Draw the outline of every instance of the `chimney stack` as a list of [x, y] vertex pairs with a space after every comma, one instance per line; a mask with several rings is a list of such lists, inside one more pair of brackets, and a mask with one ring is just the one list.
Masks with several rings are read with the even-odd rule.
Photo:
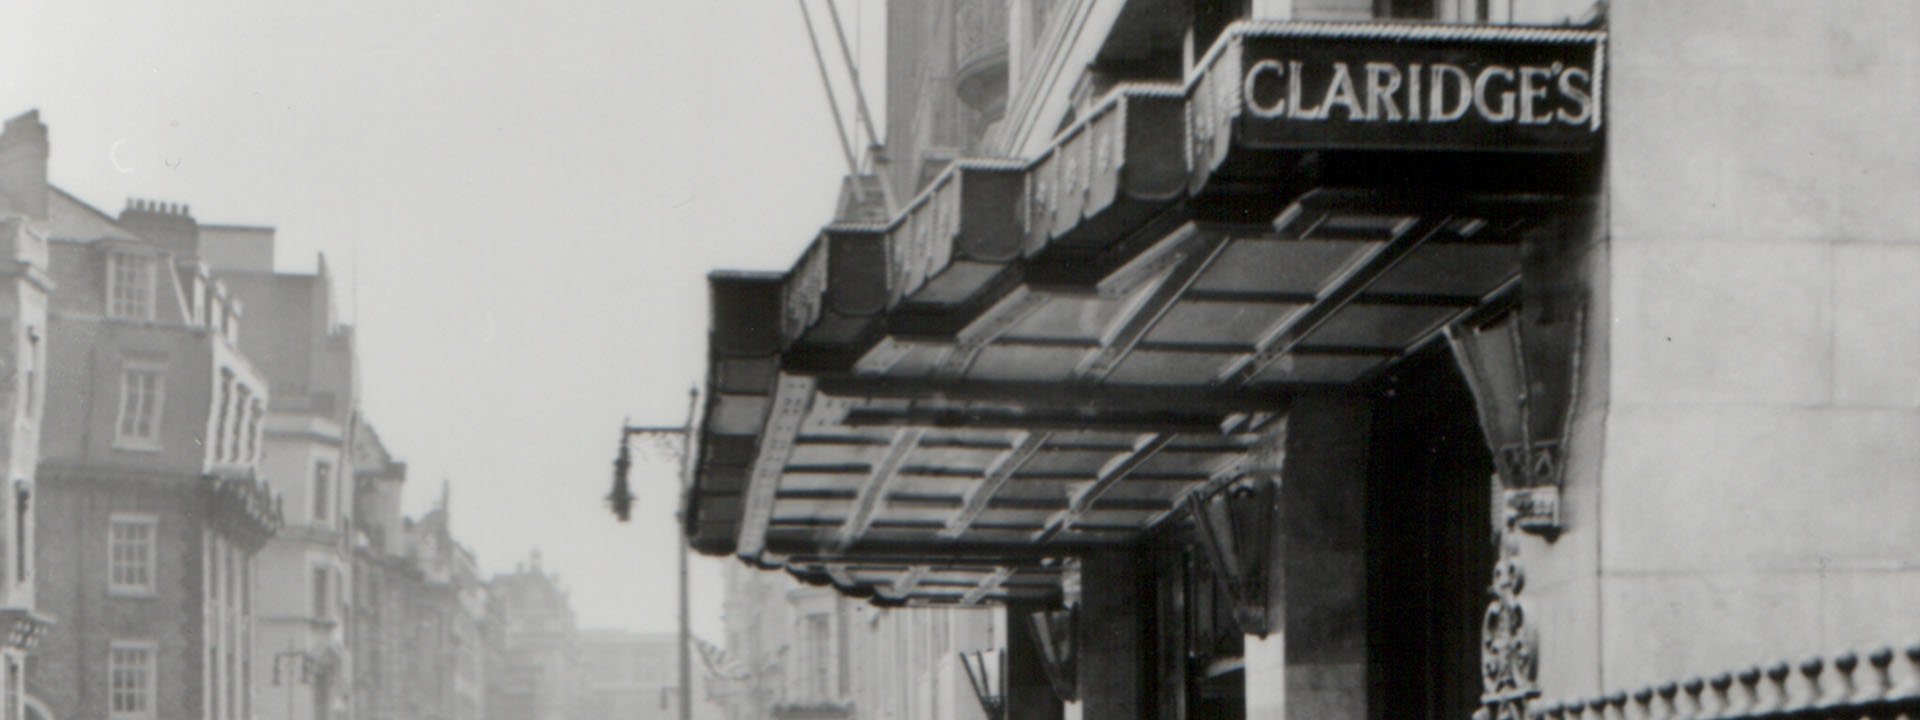
[[118, 218], [118, 223], [131, 233], [167, 248], [181, 258], [200, 258], [199, 226], [190, 213], [190, 207], [180, 203], [171, 203], [148, 199], [130, 198]]
[[48, 211], [49, 186], [47, 177], [50, 147], [47, 126], [41, 122], [36, 109], [7, 120], [0, 135], [0, 194], [10, 209], [33, 218], [46, 219]]

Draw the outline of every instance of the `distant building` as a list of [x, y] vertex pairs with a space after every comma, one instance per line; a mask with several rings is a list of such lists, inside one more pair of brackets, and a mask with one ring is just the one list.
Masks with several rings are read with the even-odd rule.
[[513, 572], [494, 576], [487, 586], [499, 606], [504, 626], [504, 659], [499, 676], [490, 680], [487, 704], [487, 720], [563, 720], [573, 717], [578, 661], [574, 616], [567, 593], [559, 586], [557, 577], [544, 572], [538, 552]]
[[324, 257], [314, 275], [274, 273], [274, 240], [271, 228], [215, 226], [200, 230], [201, 252], [233, 295], [249, 310], [248, 332], [240, 337], [241, 350], [263, 371], [274, 391], [265, 420], [263, 474], [286, 501], [285, 525], [261, 553], [256, 654], [280, 671], [255, 676], [255, 692], [278, 700], [261, 705], [258, 716], [270, 720], [345, 720], [351, 708], [351, 656], [347, 646], [347, 601], [350, 596], [349, 532], [353, 512], [347, 478], [358, 399], [358, 372], [351, 328], [338, 321]]
[[431, 703], [439, 712], [424, 716], [454, 720], [482, 720], [487, 702], [486, 672], [488, 627], [488, 591], [480, 578], [475, 556], [452, 537], [449, 512], [450, 498], [444, 487], [439, 506], [411, 525], [409, 533], [412, 557], [419, 572], [419, 584], [413, 591], [413, 634], [408, 637], [408, 664], [415, 674], [415, 692], [432, 691]]
[[48, 292], [52, 289], [44, 227], [35, 227], [47, 220], [45, 172], [48, 148], [45, 127], [32, 112], [8, 121], [0, 140], [0, 277], [0, 389], [0, 417], [8, 429], [0, 434], [0, 519], [0, 719], [15, 720], [27, 716], [24, 687], [27, 658], [52, 621], [37, 607], [33, 520], [41, 424], [44, 404]]
[[355, 538], [352, 571], [353, 602], [349, 624], [349, 645], [353, 658], [353, 716], [359, 720], [394, 720], [424, 716], [423, 708], [408, 691], [405, 631], [409, 626], [409, 596], [421, 575], [408, 554], [408, 539], [401, 510], [401, 491], [406, 478], [406, 464], [393, 458], [372, 427], [361, 420], [353, 433], [352, 457]]
[[723, 619], [726, 629], [726, 664], [711, 671], [719, 676], [711, 696], [724, 707], [726, 720], [987, 720], [960, 662], [960, 654], [1003, 646], [1006, 639], [998, 611], [984, 608], [881, 608], [840, 595], [831, 588], [802, 585], [791, 578], [731, 564], [728, 569]]
[[481, 720], [485, 713], [488, 659], [496, 644], [490, 605], [472, 553], [453, 539], [447, 522], [449, 500], [444, 490], [439, 506], [417, 522], [400, 515], [400, 492], [406, 477], [406, 464], [393, 459], [371, 426], [361, 423], [354, 433], [356, 536], [352, 561], [354, 590], [349, 647], [353, 657], [354, 679], [351, 692], [358, 720]]
[[116, 217], [107, 215], [58, 190], [43, 188], [35, 194], [44, 204], [53, 292], [47, 334], [48, 376], [35, 521], [39, 599], [61, 615], [28, 673], [28, 690], [54, 718], [193, 718], [239, 720], [263, 713], [249, 678], [274, 673], [273, 660], [252, 652], [257, 552], [280, 525], [280, 507], [258, 473], [265, 448], [262, 431], [270, 396], [266, 379], [239, 350], [243, 307], [211, 273], [199, 251], [200, 226], [184, 206], [135, 200]]
[[[585, 720], [675, 720], [679, 717], [677, 633], [641, 633], [613, 630], [583, 630], [578, 633], [579, 681], [576, 690], [575, 717]], [[693, 717], [699, 720], [724, 718], [720, 705], [706, 695], [708, 673], [698, 658], [692, 658]]]

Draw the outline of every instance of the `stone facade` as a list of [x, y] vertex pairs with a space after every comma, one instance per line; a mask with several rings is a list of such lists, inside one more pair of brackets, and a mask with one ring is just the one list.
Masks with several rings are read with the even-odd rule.
[[263, 471], [285, 502], [286, 524], [262, 551], [256, 654], [313, 667], [296, 682], [264, 675], [255, 676], [255, 692], [262, 697], [288, 696], [287, 702], [263, 705], [259, 716], [279, 720], [328, 720], [350, 717], [353, 668], [348, 636], [353, 577], [349, 549], [354, 526], [350, 453], [358, 410], [358, 376], [351, 328], [338, 322], [324, 257], [315, 275], [275, 274], [272, 229], [215, 227], [202, 234], [202, 241], [216, 237], [216, 275], [249, 310], [247, 332], [241, 335], [241, 350], [259, 365], [275, 392], [264, 422], [265, 459]]
[[[577, 634], [580, 671], [575, 696], [576, 717], [584, 718], [620, 717], [635, 720], [675, 720], [679, 719], [676, 634], [584, 629]], [[696, 720], [717, 720], [724, 717], [721, 707], [711, 695], [713, 684], [700, 659], [691, 657], [693, 716]]]
[[1567, 480], [1567, 531], [1552, 542], [1530, 539], [1521, 549], [1541, 627], [1541, 688], [1552, 697], [1566, 699], [1845, 650], [1912, 641], [1920, 626], [1894, 603], [1917, 582], [1915, 540], [1901, 510], [1920, 500], [1909, 477], [1920, 413], [1920, 376], [1903, 357], [1920, 343], [1912, 315], [1920, 300], [1907, 276], [1920, 268], [1920, 225], [1895, 201], [1920, 187], [1920, 144], [1893, 119], [1914, 112], [1914, 96], [1874, 90], [1915, 78], [1911, 35], [1920, 29], [1920, 13], [1901, 3], [1858, 3], [1842, 14], [1789, 3], [1761, 8], [1728, 2], [1669, 4], [1609, 2], [1611, 120], [1604, 212], [1570, 258], [1592, 296], [1590, 339], [1582, 364], [1593, 369], [1574, 423], [1576, 457]]
[[511, 573], [497, 575], [487, 582], [487, 590], [499, 606], [503, 638], [501, 674], [488, 686], [487, 720], [572, 720], [577, 709], [579, 687], [577, 629], [567, 592], [559, 585], [559, 578], [544, 571], [537, 551]]
[[[1900, 3], [1284, 0], [1218, 3], [1017, 1], [1007, 5], [1007, 92], [991, 127], [973, 128], [958, 89], [919, 79], [980, 39], [964, 29], [969, 3], [916, 2], [889, 23], [889, 116], [892, 195], [919, 198], [873, 226], [832, 225], [784, 275], [714, 275], [711, 418], [687, 529], [696, 547], [879, 602], [1032, 604], [1070, 620], [1075, 682], [1062, 684], [1062, 707], [1015, 706], [1013, 717], [1520, 717], [1606, 711], [1608, 717], [1745, 716], [1770, 708], [1858, 717], [1863, 702], [1919, 704], [1920, 654], [1897, 660], [1920, 629], [1896, 604], [1920, 577], [1911, 522], [1920, 372], [1906, 358], [1920, 348], [1914, 219], [1903, 202], [1920, 184], [1920, 141], [1900, 123], [1913, 114], [1919, 11]], [[1373, 103], [1457, 63], [1478, 64], [1476, 113], [1522, 125], [1578, 125], [1578, 142], [1550, 147], [1540, 126], [1488, 145], [1466, 136], [1397, 137], [1419, 114], [1374, 116]], [[1598, 111], [1577, 121], [1528, 111], [1552, 74]], [[1555, 43], [1581, 51], [1573, 63], [1499, 59]], [[1400, 70], [1391, 56], [1421, 42], [1440, 48]], [[1177, 442], [1235, 442], [1224, 462]], [[950, 165], [941, 144], [983, 157]], [[1205, 468], [1183, 476], [1172, 455]], [[1511, 76], [1515, 94], [1485, 94]]]
[[52, 288], [46, 239], [35, 225], [45, 220], [47, 135], [35, 112], [9, 120], [0, 136], [0, 202], [7, 210], [0, 217], [0, 263], [8, 268], [0, 274], [0, 315], [5, 334], [0, 340], [0, 357], [7, 381], [0, 384], [0, 418], [5, 418], [5, 431], [0, 433], [0, 466], [5, 468], [6, 492], [0, 499], [0, 592], [0, 626], [5, 637], [0, 654], [0, 717], [15, 720], [26, 717], [27, 699], [24, 684], [30, 654], [49, 627], [50, 617], [38, 610], [34, 504], [36, 500], [40, 435], [45, 402], [47, 313], [48, 294]]

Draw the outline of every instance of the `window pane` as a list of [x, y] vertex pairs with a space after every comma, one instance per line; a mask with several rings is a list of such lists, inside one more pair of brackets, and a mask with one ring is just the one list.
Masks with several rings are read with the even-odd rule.
[[148, 519], [129, 519], [112, 519], [110, 527], [110, 584], [114, 589], [144, 591], [152, 588], [153, 537], [153, 522]]
[[151, 648], [116, 646], [110, 650], [109, 667], [110, 709], [112, 714], [119, 716], [148, 716], [151, 712], [149, 701], [152, 684], [153, 660]]
[[316, 463], [314, 471], [313, 494], [313, 517], [316, 522], [324, 522], [330, 517], [332, 492], [331, 487], [332, 467], [330, 463], [322, 461]]
[[129, 368], [122, 373], [122, 397], [118, 427], [118, 434], [122, 440], [135, 440], [149, 442], [157, 439], [159, 404], [162, 379], [159, 371], [151, 369], [141, 369]]
[[330, 595], [328, 585], [329, 576], [327, 567], [315, 567], [312, 571], [312, 608], [313, 616], [317, 618], [329, 618], [328, 605], [328, 599]]
[[111, 275], [111, 286], [109, 298], [109, 314], [115, 317], [146, 320], [152, 318], [152, 302], [154, 286], [153, 259], [139, 255], [117, 254], [110, 257]]

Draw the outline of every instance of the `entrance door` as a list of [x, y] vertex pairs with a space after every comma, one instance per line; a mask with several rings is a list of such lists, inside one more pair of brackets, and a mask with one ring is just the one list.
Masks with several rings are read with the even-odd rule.
[[1397, 366], [1377, 387], [1367, 481], [1368, 643], [1370, 716], [1378, 718], [1468, 718], [1477, 705], [1480, 692], [1480, 622], [1496, 552], [1489, 515], [1493, 467], [1478, 424], [1474, 401], [1449, 350], [1442, 344]]

